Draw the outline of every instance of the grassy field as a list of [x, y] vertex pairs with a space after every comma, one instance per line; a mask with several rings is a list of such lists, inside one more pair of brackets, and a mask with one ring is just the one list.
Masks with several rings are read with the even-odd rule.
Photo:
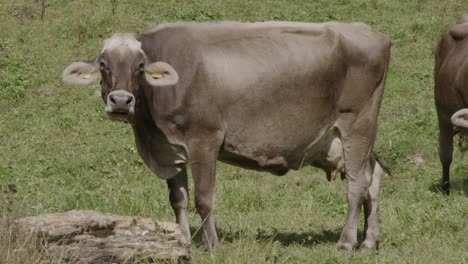
[[[0, 215], [22, 216], [87, 208], [118, 214], [147, 216], [159, 220], [175, 220], [169, 204], [166, 183], [151, 173], [135, 151], [133, 133], [128, 125], [106, 120], [102, 100], [94, 95], [98, 85], [82, 88], [62, 85], [61, 72], [70, 62], [92, 59], [100, 50], [104, 39], [119, 31], [140, 32], [161, 22], [226, 20], [249, 21], [282, 20], [320, 22], [333, 20], [366, 22], [392, 39], [392, 58], [380, 118], [380, 123], [375, 152], [392, 168], [393, 176], [384, 177], [382, 183], [381, 224], [383, 239], [378, 252], [338, 253], [335, 248], [346, 215], [345, 182], [327, 182], [324, 173], [313, 168], [290, 172], [283, 178], [218, 163], [216, 220], [221, 243], [212, 255], [199, 251], [196, 246], [199, 240], [197, 235], [192, 248], [193, 263], [468, 263], [468, 182], [466, 159], [457, 149], [452, 167], [452, 194], [449, 198], [439, 191], [441, 168], [438, 160], [436, 112], [433, 103], [433, 67], [434, 47], [441, 30], [453, 22], [464, 12], [468, 12], [468, 2], [464, 0], [441, 1], [437, 0], [362, 0], [218, 1], [214, 0], [192, 1], [118, 0], [113, 15], [111, 1], [83, 0], [46, 0], [47, 7], [42, 21], [39, 1], [25, 0], [1, 0], [0, 5], [0, 160], [0, 188], [5, 189], [8, 184], [16, 184], [18, 192], [7, 199], [7, 195], [1, 194]], [[3, 232], [0, 236], [0, 263], [31, 263], [38, 255], [22, 245], [11, 243]], [[191, 200], [191, 227], [195, 232], [201, 224]]]

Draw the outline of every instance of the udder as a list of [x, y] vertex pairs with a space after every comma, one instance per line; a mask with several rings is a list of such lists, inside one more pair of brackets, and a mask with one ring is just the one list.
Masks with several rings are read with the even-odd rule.
[[345, 170], [343, 148], [342, 142], [338, 132], [335, 128], [333, 130], [324, 135], [316, 145], [312, 146], [312, 150], [309, 151], [313, 153], [310, 158], [310, 165], [320, 168], [324, 170], [329, 181], [335, 180], [338, 173], [340, 173], [341, 179], [345, 179]]

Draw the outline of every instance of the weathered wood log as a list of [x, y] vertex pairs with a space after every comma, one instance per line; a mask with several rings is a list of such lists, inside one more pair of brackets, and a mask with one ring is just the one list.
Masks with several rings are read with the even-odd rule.
[[168, 222], [155, 222], [148, 218], [128, 216], [120, 216], [88, 210], [75, 210], [64, 213], [47, 214], [19, 219], [15, 221], [15, 228], [19, 235], [26, 236], [34, 235], [48, 254], [55, 255], [74, 263], [121, 263], [148, 262], [166, 260], [172, 261], [174, 260], [189, 259], [189, 245], [177, 224]]

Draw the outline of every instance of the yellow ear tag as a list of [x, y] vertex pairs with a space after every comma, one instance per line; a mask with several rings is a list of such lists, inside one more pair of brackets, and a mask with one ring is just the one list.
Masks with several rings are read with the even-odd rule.
[[90, 74], [88, 73], [81, 73], [80, 76], [81, 78], [88, 79], [90, 78]]
[[163, 78], [163, 74], [158, 72], [154, 72], [156, 73], [152, 73], [151, 75], [153, 79], [158, 79]]

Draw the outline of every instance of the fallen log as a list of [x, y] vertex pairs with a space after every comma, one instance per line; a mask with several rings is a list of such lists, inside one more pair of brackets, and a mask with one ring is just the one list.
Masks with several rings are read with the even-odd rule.
[[14, 223], [15, 231], [20, 237], [33, 236], [39, 244], [49, 255], [58, 256], [62, 259], [74, 263], [120, 263], [151, 262], [189, 260], [189, 245], [177, 224], [168, 222], [155, 222], [148, 218], [129, 216], [120, 216], [88, 210], [74, 210], [64, 213], [55, 213], [17, 219]]

